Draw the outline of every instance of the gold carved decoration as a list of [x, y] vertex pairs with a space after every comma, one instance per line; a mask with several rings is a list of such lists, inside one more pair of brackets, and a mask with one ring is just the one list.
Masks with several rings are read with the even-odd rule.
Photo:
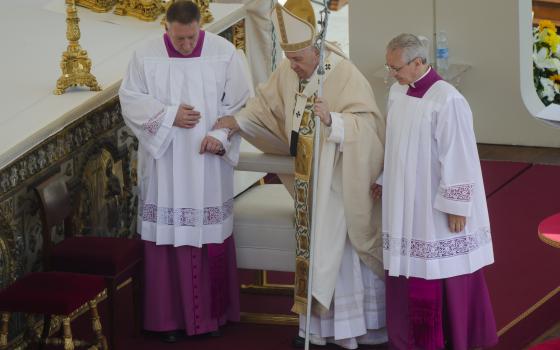
[[114, 11], [114, 14], [123, 16], [126, 15], [132, 16], [145, 21], [155, 21], [165, 10], [165, 6], [162, 0], [117, 0], [117, 4]]
[[201, 14], [201, 24], [210, 23], [215, 20], [209, 8], [209, 0], [193, 0], [194, 3], [197, 4], [200, 10]]
[[120, 236], [123, 228], [120, 216], [122, 207], [125, 201], [124, 176], [122, 160], [116, 160], [107, 149], [102, 148], [101, 152], [89, 159], [85, 165], [82, 176], [82, 186], [78, 208], [78, 232], [87, 232], [88, 235], [101, 236]]
[[[84, 7], [89, 9], [95, 12], [107, 12], [111, 10], [115, 5], [117, 0], [76, 0], [76, 5]], [[66, 0], [66, 3], [69, 4], [73, 1], [71, 0]]]
[[246, 51], [246, 47], [245, 24], [245, 20], [242, 20], [238, 22], [233, 26], [233, 33], [232, 42], [237, 49], [241, 49], [245, 52]]
[[16, 276], [16, 263], [14, 255], [14, 241], [13, 243], [15, 228], [13, 223], [14, 211], [14, 207], [13, 200], [7, 200], [0, 204], [0, 289], [3, 289], [14, 281]]
[[95, 77], [90, 73], [91, 67], [91, 61], [88, 56], [86, 50], [82, 49], [79, 43], [80, 36], [79, 21], [75, 4], [75, 0], [72, 0], [67, 6], [67, 29], [66, 36], [69, 42], [67, 49], [63, 54], [60, 65], [62, 70], [62, 76], [58, 79], [54, 93], [59, 96], [64, 93], [66, 89], [72, 86], [87, 86], [93, 91], [97, 91], [101, 90]]

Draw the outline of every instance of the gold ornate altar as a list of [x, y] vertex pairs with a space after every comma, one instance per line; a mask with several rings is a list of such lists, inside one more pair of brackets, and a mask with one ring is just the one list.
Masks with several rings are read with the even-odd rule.
[[[99, 36], [95, 41], [89, 41], [87, 46], [90, 56], [100, 55], [109, 59], [96, 61], [94, 70], [104, 90], [97, 93], [81, 90], [70, 91], [61, 96], [53, 96], [51, 88], [53, 79], [50, 71], [33, 67], [27, 73], [30, 79], [23, 78], [20, 84], [29, 84], [22, 91], [22, 98], [12, 98], [13, 108], [6, 106], [9, 119], [0, 119], [8, 127], [0, 139], [0, 199], [0, 289], [28, 272], [42, 270], [41, 234], [42, 230], [38, 209], [39, 205], [32, 189], [40, 181], [57, 173], [63, 174], [71, 193], [76, 213], [74, 220], [75, 228], [87, 235], [130, 236], [136, 232], [136, 160], [137, 140], [123, 122], [117, 95], [118, 87], [135, 45], [162, 34], [162, 29], [158, 22], [148, 23], [134, 21], [134, 31], [115, 32], [111, 41], [103, 34], [115, 28], [114, 22], [122, 26], [130, 25], [131, 21], [109, 12], [103, 13], [80, 11], [81, 24], [90, 24], [81, 28], [85, 37]], [[240, 48], [245, 48], [243, 5], [210, 4], [216, 20], [203, 28], [227, 38]], [[12, 315], [8, 339], [11, 349], [24, 349], [28, 340], [36, 336], [42, 328], [40, 318]], [[57, 7], [46, 8], [55, 1], [50, 0], [37, 0], [37, 18], [64, 18], [66, 7], [64, 0]], [[45, 24], [44, 35], [60, 45], [61, 37], [60, 27], [52, 28]], [[41, 66], [55, 67], [61, 57], [55, 51]], [[0, 30], [11, 31], [10, 16], [6, 13], [0, 22]], [[53, 236], [57, 240], [63, 239], [61, 229], [54, 229]], [[53, 322], [52, 331], [61, 327], [61, 322]], [[21, 47], [21, 40], [14, 39], [13, 44]], [[9, 111], [24, 111], [10, 115]], [[25, 56], [33, 55], [22, 50]], [[30, 35], [23, 30], [21, 35]]]

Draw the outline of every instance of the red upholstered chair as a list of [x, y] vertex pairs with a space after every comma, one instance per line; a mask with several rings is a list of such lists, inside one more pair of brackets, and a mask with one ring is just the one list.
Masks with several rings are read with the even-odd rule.
[[[111, 331], [109, 340], [111, 349], [115, 349], [116, 322], [115, 294], [119, 284], [131, 277], [134, 291], [133, 298], [135, 313], [135, 324], [136, 332], [139, 332], [141, 321], [141, 293], [143, 246], [142, 241], [135, 239], [108, 237], [87, 237], [74, 235], [72, 224], [72, 216], [73, 212], [69, 193], [65, 182], [61, 176], [54, 176], [35, 187], [40, 200], [43, 231], [45, 265], [48, 270], [81, 273], [102, 276], [107, 284], [107, 300], [109, 309], [108, 322], [107, 326]], [[51, 240], [51, 233], [53, 226], [64, 223], [65, 240], [53, 246]]]
[[[101, 324], [96, 306], [98, 297], [103, 291], [106, 285], [105, 281], [102, 277], [98, 276], [61, 272], [35, 272], [27, 275], [18, 280], [0, 292], [0, 308], [1, 316], [0, 339], [0, 349], [7, 349], [8, 327], [11, 312], [19, 312], [45, 315], [45, 322], [40, 344], [63, 344], [65, 350], [70, 350], [79, 345], [94, 345], [98, 349], [107, 350], [107, 344], [102, 332]], [[92, 318], [92, 325], [97, 340], [91, 343], [73, 339], [70, 324], [72, 316], [85, 305], [90, 307]], [[50, 321], [53, 315], [62, 316], [63, 328], [63, 339], [49, 338]]]

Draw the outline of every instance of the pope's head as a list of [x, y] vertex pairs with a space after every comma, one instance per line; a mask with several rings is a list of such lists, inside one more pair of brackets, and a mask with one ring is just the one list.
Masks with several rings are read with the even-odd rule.
[[427, 49], [418, 37], [412, 34], [402, 34], [392, 39], [387, 46], [386, 55], [386, 67], [390, 75], [394, 77], [401, 85], [411, 84], [417, 80], [425, 73], [428, 68], [427, 59], [428, 54]]
[[166, 13], [166, 22], [165, 26], [168, 35], [174, 48], [183, 55], [188, 55], [192, 53], [197, 44], [200, 28], [200, 19], [201, 15], [197, 5], [191, 1], [177, 0], [170, 5]]
[[290, 62], [290, 66], [293, 71], [298, 75], [299, 79], [306, 79], [310, 78], [313, 74], [319, 62], [319, 53], [318, 49], [314, 46], [310, 46], [305, 48], [298, 51], [292, 52], [285, 52], [286, 57]]

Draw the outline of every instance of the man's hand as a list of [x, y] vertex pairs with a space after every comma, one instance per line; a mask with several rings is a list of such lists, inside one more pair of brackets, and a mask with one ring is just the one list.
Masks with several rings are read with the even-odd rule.
[[213, 127], [213, 130], [218, 129], [230, 129], [228, 137], [230, 137], [241, 130], [237, 122], [233, 116], [223, 116], [219, 118], [218, 118]]
[[201, 154], [205, 153], [205, 152], [219, 155], [223, 155], [224, 151], [224, 150], [223, 146], [221, 142], [215, 138], [207, 135], [203, 140], [201, 144], [200, 153]]
[[374, 200], [380, 199], [382, 196], [382, 186], [376, 183], [375, 183], [371, 185], [370, 192]]
[[181, 104], [178, 109], [173, 125], [177, 127], [184, 128], [188, 129], [193, 128], [197, 125], [201, 117], [199, 112], [195, 110], [193, 106]]
[[459, 233], [463, 231], [465, 227], [466, 223], [466, 217], [447, 213], [447, 217], [448, 215], [448, 220], [449, 230], [453, 233]]
[[323, 124], [327, 126], [331, 126], [332, 122], [332, 120], [329, 109], [327, 101], [322, 98], [318, 97], [315, 99], [314, 110], [315, 114], [319, 117]]

